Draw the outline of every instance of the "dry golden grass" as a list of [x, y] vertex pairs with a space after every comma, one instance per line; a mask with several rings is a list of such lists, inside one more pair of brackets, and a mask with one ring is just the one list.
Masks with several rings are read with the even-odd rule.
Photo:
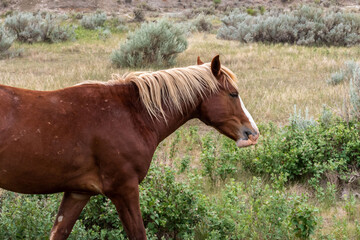
[[[323, 104], [326, 104], [337, 111], [341, 109], [344, 98], [347, 94], [348, 88], [347, 84], [341, 84], [337, 86], [330, 86], [325, 82], [332, 72], [340, 68], [345, 60], [360, 58], [360, 48], [311, 47], [257, 44], [241, 45], [237, 42], [231, 41], [218, 40], [214, 34], [195, 34], [189, 38], [189, 48], [183, 53], [179, 55], [177, 66], [187, 66], [195, 63], [198, 55], [205, 61], [210, 61], [215, 55], [220, 54], [222, 63], [234, 71], [239, 78], [240, 95], [256, 121], [261, 122], [273, 121], [279, 123], [286, 123], [296, 103], [298, 109], [308, 109], [311, 116], [317, 117]], [[124, 40], [124, 35], [114, 34], [111, 38], [105, 41], [94, 39], [82, 39], [76, 42], [50, 44], [16, 45], [24, 49], [24, 57], [0, 60], [0, 83], [19, 87], [42, 90], [56, 89], [66, 87], [87, 80], [98, 80], [105, 81], [111, 78], [112, 73], [124, 73], [135, 69], [114, 69], [110, 64], [109, 56], [113, 49], [117, 48], [119, 41]], [[146, 68], [144, 70], [156, 70]]]
[[358, 240], [360, 236], [360, 227], [359, 222], [360, 204], [353, 206], [355, 213], [355, 217], [350, 217], [346, 210], [343, 202], [338, 202], [336, 205], [326, 210], [322, 209], [319, 215], [321, 216], [322, 221], [318, 229], [315, 233], [314, 239], [324, 239], [324, 235], [328, 237], [327, 239], [332, 239], [341, 240], [345, 239]]

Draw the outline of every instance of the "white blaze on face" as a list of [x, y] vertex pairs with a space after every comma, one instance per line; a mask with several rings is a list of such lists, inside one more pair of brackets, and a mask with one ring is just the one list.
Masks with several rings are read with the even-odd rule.
[[252, 117], [246, 108], [240, 96], [239, 97], [240, 103], [243, 110], [248, 119], [251, 124], [251, 125], [256, 132], [259, 133], [259, 131], [256, 124], [255, 123]]

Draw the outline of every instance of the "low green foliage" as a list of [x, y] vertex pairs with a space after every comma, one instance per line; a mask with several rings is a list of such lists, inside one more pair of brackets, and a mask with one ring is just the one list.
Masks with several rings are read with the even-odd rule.
[[209, 132], [202, 140], [202, 152], [201, 156], [202, 170], [202, 175], [208, 177], [209, 181], [214, 185], [220, 181], [224, 181], [229, 177], [234, 177], [238, 170], [238, 166], [239, 162], [238, 159], [239, 149], [234, 145], [233, 141], [229, 139], [224, 137], [220, 138], [220, 142], [215, 143], [214, 135]]
[[317, 223], [317, 219], [315, 215], [317, 210], [307, 203], [307, 198], [286, 194], [269, 185], [265, 184], [258, 178], [254, 178], [246, 184], [236, 182], [232, 180], [223, 188], [220, 195], [213, 199], [208, 203], [210, 210], [203, 220], [198, 226], [195, 232], [196, 239], [293, 239], [299, 235], [307, 237], [314, 231]]
[[295, 122], [282, 128], [279, 128], [272, 124], [262, 127], [260, 131], [262, 134], [262, 142], [255, 149], [243, 149], [239, 155], [244, 167], [252, 172], [277, 176], [281, 175], [285, 176], [290, 180], [297, 180], [310, 178], [309, 182], [315, 189], [326, 172], [337, 172], [344, 180], [351, 171], [352, 167], [360, 168], [360, 132], [359, 123], [356, 121], [347, 122], [334, 116], [332, 117], [322, 117], [316, 124], [305, 125]]
[[159, 240], [162, 237], [173, 239], [186, 239], [187, 236], [192, 236], [195, 227], [201, 220], [206, 211], [206, 209], [203, 200], [204, 196], [197, 190], [193, 189], [187, 184], [175, 181], [175, 172], [169, 168], [164, 166], [160, 167], [153, 164], [150, 172], [145, 181], [141, 186], [141, 206], [144, 223], [148, 230], [159, 237]]
[[179, 26], [167, 20], [163, 19], [159, 21], [142, 24], [140, 28], [134, 32], [129, 33], [127, 40], [121, 44], [119, 49], [115, 49], [111, 55], [111, 62], [117, 67], [140, 67], [157, 65], [158, 66], [164, 66], [173, 65], [178, 54], [184, 51], [187, 47], [187, 41], [185, 37], [184, 32]]
[[295, 236], [300, 239], [309, 239], [310, 235], [314, 232], [315, 228], [317, 225], [317, 220], [318, 220], [314, 213], [318, 210], [306, 203], [306, 199], [300, 199], [299, 197], [295, 197], [294, 202], [295, 202], [292, 209], [290, 216], [290, 226], [292, 226], [295, 232]]
[[47, 197], [45, 196], [31, 196], [21, 195], [9, 192], [1, 194], [0, 229], [0, 239], [48, 239], [49, 234], [53, 223], [55, 213], [60, 202], [59, 196], [55, 195]]

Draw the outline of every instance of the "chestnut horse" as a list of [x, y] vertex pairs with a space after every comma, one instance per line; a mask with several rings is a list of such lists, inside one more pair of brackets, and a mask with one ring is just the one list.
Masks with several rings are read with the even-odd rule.
[[136, 72], [122, 77], [118, 76], [106, 83], [90, 82], [55, 91], [34, 91], [5, 86], [0, 86], [0, 187], [12, 191], [28, 194], [44, 194], [65, 192], [49, 239], [67, 239], [81, 211], [93, 195], [102, 194], [108, 197], [115, 205], [129, 239], [147, 239], [139, 205], [139, 190], [138, 185], [146, 176], [154, 151], [159, 143], [191, 118], [198, 118], [206, 124], [214, 127], [223, 134], [236, 141], [239, 148], [255, 144], [259, 135], [257, 127], [238, 94], [235, 75], [228, 69], [220, 64], [219, 56], [215, 56], [211, 63], [202, 63], [198, 57], [198, 65], [153, 72]]

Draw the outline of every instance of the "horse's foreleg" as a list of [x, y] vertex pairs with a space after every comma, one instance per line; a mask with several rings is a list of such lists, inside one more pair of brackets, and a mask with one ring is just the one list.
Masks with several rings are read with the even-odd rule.
[[118, 212], [124, 228], [130, 240], [147, 240], [144, 226], [141, 214], [139, 200], [139, 190], [138, 185], [136, 182], [135, 184], [131, 184], [131, 186], [123, 187], [119, 190], [117, 194], [112, 193], [109, 197], [116, 207]]
[[50, 240], [60, 240], [67, 239], [74, 225], [82, 210], [89, 200], [90, 199], [90, 195], [81, 194], [77, 193], [71, 193], [65, 192], [54, 224], [51, 233]]

